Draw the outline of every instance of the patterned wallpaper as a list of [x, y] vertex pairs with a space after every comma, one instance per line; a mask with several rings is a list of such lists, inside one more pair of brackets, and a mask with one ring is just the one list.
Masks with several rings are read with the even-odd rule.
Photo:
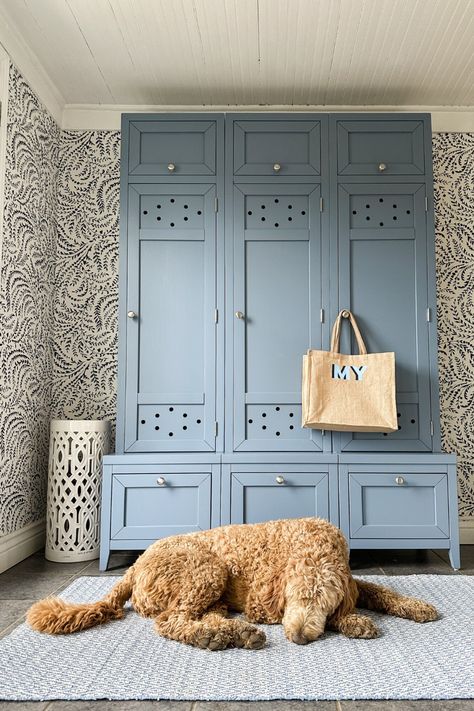
[[55, 306], [53, 413], [56, 417], [90, 419], [114, 419], [115, 411], [117, 340], [119, 183], [120, 131], [62, 131], [59, 156], [57, 221], [58, 235]]
[[9, 76], [9, 98], [7, 120], [6, 179], [2, 258], [0, 281], [0, 476], [0, 535], [10, 533], [44, 516], [46, 493], [47, 461], [53, 368], [52, 345], [54, 282], [56, 235], [54, 214], [56, 201], [56, 179], [59, 137], [59, 128], [15, 68], [11, 66]]
[[447, 134], [434, 134], [433, 140], [436, 217], [436, 253], [437, 269], [439, 362], [442, 442], [444, 450], [458, 452], [458, 466], [459, 510], [462, 518], [474, 517], [474, 134]]
[[[119, 169], [120, 132], [116, 131], [61, 131], [13, 66], [10, 72], [6, 189], [3, 254], [0, 288], [0, 371], [0, 535], [8, 533], [44, 516], [49, 418], [54, 417], [114, 419], [116, 404], [116, 367], [117, 341]], [[443, 449], [458, 452], [460, 512], [464, 518], [474, 516], [474, 198], [474, 134], [438, 134], [433, 137], [436, 211], [436, 248], [438, 284], [439, 353]]]

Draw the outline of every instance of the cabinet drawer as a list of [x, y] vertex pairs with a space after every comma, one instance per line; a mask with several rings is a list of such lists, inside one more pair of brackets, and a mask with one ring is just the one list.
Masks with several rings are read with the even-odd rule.
[[405, 473], [402, 468], [388, 472], [349, 472], [348, 483], [350, 530], [350, 538], [414, 539], [441, 538], [449, 538], [448, 483], [447, 473], [413, 472]]
[[321, 175], [321, 121], [290, 120], [275, 120], [269, 121], [256, 120], [234, 122], [234, 175], [272, 175], [276, 176], [303, 175]]
[[208, 529], [211, 525], [211, 472], [171, 473], [165, 467], [156, 469], [156, 473], [142, 474], [133, 473], [127, 474], [113, 474], [112, 482], [111, 540], [145, 540], [152, 541], [166, 536]]
[[253, 523], [279, 519], [306, 517], [316, 517], [329, 518], [328, 472], [301, 472], [282, 469], [269, 472], [242, 472], [236, 471], [231, 473], [231, 523]]
[[381, 176], [400, 175], [421, 175], [425, 173], [424, 150], [424, 129], [422, 121], [397, 120], [371, 120], [349, 121], [339, 120], [337, 124], [337, 140], [338, 144], [337, 161], [339, 175], [377, 175]]
[[168, 175], [171, 181], [174, 176], [207, 175], [214, 175], [216, 171], [216, 122], [207, 120], [151, 121], [138, 120], [130, 122], [129, 145], [129, 175]]

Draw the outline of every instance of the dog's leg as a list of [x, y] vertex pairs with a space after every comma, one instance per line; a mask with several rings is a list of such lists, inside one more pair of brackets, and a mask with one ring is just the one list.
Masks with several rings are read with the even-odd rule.
[[155, 627], [159, 634], [171, 639], [212, 651], [220, 650], [230, 647], [245, 647], [251, 649], [261, 649], [265, 643], [265, 634], [258, 629], [240, 620], [225, 618], [226, 607], [219, 602], [204, 613], [199, 620], [192, 613], [179, 610], [171, 610], [163, 612], [156, 618]]
[[348, 637], [353, 638], [363, 638], [368, 639], [377, 637], [379, 632], [377, 627], [369, 617], [354, 612], [346, 615], [332, 618], [328, 621], [327, 628], [339, 632]]
[[420, 622], [434, 621], [439, 617], [435, 607], [430, 604], [418, 599], [404, 596], [390, 589], [380, 585], [355, 579], [358, 590], [357, 607], [374, 610], [395, 616]]

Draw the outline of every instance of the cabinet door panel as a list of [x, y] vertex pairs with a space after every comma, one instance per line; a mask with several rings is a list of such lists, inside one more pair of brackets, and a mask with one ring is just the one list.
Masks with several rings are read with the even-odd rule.
[[[265, 120], [235, 121], [234, 126], [234, 175], [274, 175], [283, 177], [291, 175], [321, 175], [321, 122], [302, 120], [294, 117], [290, 120]], [[276, 163], [279, 167], [277, 172], [273, 169]]]
[[[424, 185], [346, 185], [339, 186], [339, 308], [350, 308], [356, 315], [369, 352], [395, 351], [396, 361], [396, 380], [399, 430], [393, 434], [373, 433], [345, 433], [340, 435], [341, 451], [387, 450], [427, 451], [431, 449], [430, 369], [429, 360], [427, 310], [428, 306], [426, 232], [424, 200]], [[354, 338], [348, 341], [348, 328], [343, 335], [341, 350], [357, 352]]]
[[318, 473], [307, 473], [291, 472], [273, 473], [256, 471], [252, 473], [234, 472], [231, 476], [231, 523], [256, 523], [271, 520], [306, 517], [316, 517], [329, 518], [328, 472]]
[[216, 299], [215, 278], [216, 240], [214, 201], [215, 187], [207, 185], [182, 185], [178, 186], [144, 185], [130, 188], [129, 215], [128, 292], [128, 309], [137, 313], [136, 318], [127, 319], [126, 428], [126, 451], [213, 451], [215, 442], [215, 303]]
[[319, 198], [319, 186], [293, 185], [272, 186], [260, 185], [237, 185], [234, 189], [234, 313], [244, 315], [233, 319], [234, 353], [234, 449], [240, 451], [296, 451], [321, 450], [321, 433], [301, 428], [301, 373], [302, 357], [308, 347], [318, 347], [321, 342], [321, 244]]
[[[338, 175], [378, 175], [382, 176], [399, 175], [421, 175], [425, 173], [423, 121], [399, 120], [362, 119], [360, 120], [341, 120], [337, 122], [338, 168]], [[380, 171], [380, 165], [385, 166]]]
[[[167, 175], [172, 180], [181, 176], [196, 175], [214, 175], [216, 171], [216, 121], [201, 121], [181, 119], [177, 121], [163, 121], [162, 119], [154, 121], [138, 120], [130, 122], [129, 145], [129, 174], [133, 176], [152, 175]], [[170, 164], [175, 167], [170, 171]]]

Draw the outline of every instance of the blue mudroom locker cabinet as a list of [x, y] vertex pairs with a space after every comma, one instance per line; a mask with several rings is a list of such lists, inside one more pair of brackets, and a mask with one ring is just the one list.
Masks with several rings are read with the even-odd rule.
[[[182, 114], [126, 115], [122, 116], [119, 372], [116, 454], [105, 458], [102, 508], [101, 567], [106, 568], [111, 549], [143, 549], [158, 537], [230, 523], [254, 522], [286, 517], [323, 516], [341, 527], [353, 548], [448, 548], [453, 567], [459, 568], [455, 456], [441, 453], [437, 364], [436, 301], [430, 115], [421, 114]], [[354, 311], [370, 351], [396, 351], [398, 432], [390, 433], [333, 433], [301, 428], [301, 362], [308, 347], [328, 349], [331, 325], [342, 308]], [[342, 352], [356, 348], [347, 325], [343, 333]]]

